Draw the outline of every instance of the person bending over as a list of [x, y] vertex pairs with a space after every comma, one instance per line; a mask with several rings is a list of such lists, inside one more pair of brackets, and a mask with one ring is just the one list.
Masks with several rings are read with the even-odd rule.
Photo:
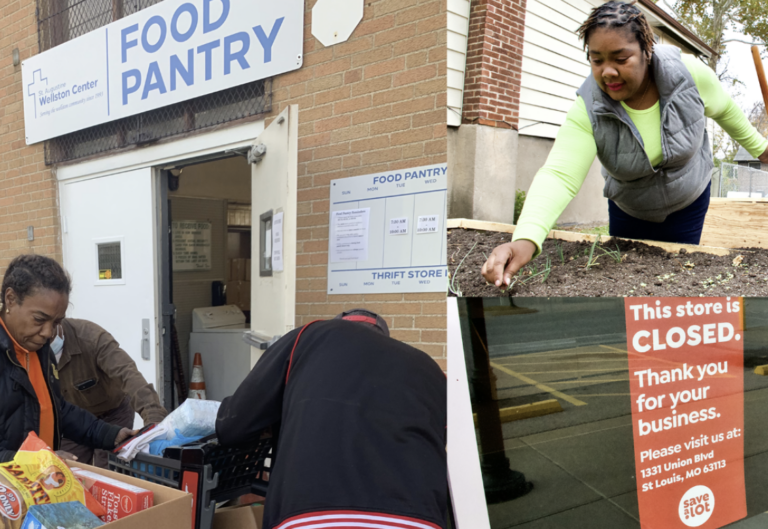
[[238, 446], [256, 442], [268, 427], [278, 437], [265, 507], [264, 529], [319, 525], [327, 529], [353, 526], [440, 528], [446, 528], [447, 493], [446, 438], [446, 378], [434, 360], [425, 353], [390, 337], [385, 320], [370, 312], [358, 308], [327, 321], [317, 321], [288, 333], [265, 352], [235, 394], [222, 402], [215, 425], [219, 441], [223, 446]]

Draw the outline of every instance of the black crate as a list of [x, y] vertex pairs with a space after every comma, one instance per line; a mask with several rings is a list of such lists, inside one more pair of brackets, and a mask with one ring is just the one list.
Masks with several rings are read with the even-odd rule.
[[120, 459], [114, 454], [109, 454], [109, 470], [192, 493], [193, 497], [193, 529], [211, 529], [216, 504], [250, 493], [266, 496], [270, 469], [274, 458], [274, 438], [266, 437], [246, 448], [224, 448], [213, 437], [178, 447], [168, 447], [162, 457], [139, 453], [131, 463]]

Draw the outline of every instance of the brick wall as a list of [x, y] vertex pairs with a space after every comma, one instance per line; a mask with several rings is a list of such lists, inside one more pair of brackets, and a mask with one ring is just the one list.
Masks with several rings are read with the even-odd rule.
[[472, 2], [470, 17], [462, 119], [463, 123], [473, 123], [491, 126], [517, 129], [519, 117], [519, 102], [526, 0], [477, 0]]
[[[0, 274], [4, 273], [5, 267], [12, 258], [22, 253], [33, 252], [50, 256], [62, 261], [59, 222], [56, 198], [56, 184], [51, 171], [44, 163], [44, 148], [42, 143], [30, 146], [25, 146], [21, 66], [14, 66], [12, 60], [13, 49], [18, 47], [22, 61], [38, 53], [37, 27], [35, 16], [35, 2], [18, 0], [0, 2], [0, 83], [0, 220]], [[27, 226], [34, 226], [34, 241], [27, 241]]]
[[297, 325], [318, 318], [329, 317], [349, 308], [364, 306], [386, 317], [393, 336], [430, 353], [445, 369], [446, 311], [445, 294], [326, 295], [330, 180], [423, 165], [446, 162], [446, 8], [444, 0], [366, 0], [363, 20], [347, 42], [326, 48], [310, 34], [311, 8], [317, 1], [308, 0], [306, 4], [304, 60], [303, 69], [275, 78], [273, 99], [274, 115], [289, 104], [299, 104], [299, 115]]
[[[443, 0], [372, 0], [365, 3], [364, 19], [347, 42], [325, 48], [310, 34], [311, 10], [316, 0], [306, 1], [304, 63], [300, 70], [274, 78], [273, 117], [289, 104], [299, 104], [299, 199], [297, 294], [297, 325], [318, 318], [329, 317], [347, 309], [362, 305], [383, 315], [392, 329], [392, 335], [429, 353], [445, 369], [445, 294], [401, 294], [341, 296], [326, 296], [329, 201], [329, 182], [333, 179], [436, 163], [446, 163], [446, 10]], [[43, 143], [28, 147], [24, 145], [21, 68], [11, 65], [12, 48], [20, 47], [22, 60], [38, 52], [34, 2], [16, 1], [0, 9], [0, 74], [0, 219], [0, 275], [11, 258], [26, 250], [61, 258], [61, 243], [55, 182], [51, 170], [44, 165]], [[26, 242], [26, 226], [35, 225], [35, 242]]]

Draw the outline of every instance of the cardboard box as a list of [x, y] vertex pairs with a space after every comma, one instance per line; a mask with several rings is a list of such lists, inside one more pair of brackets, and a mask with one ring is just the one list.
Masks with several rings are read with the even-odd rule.
[[247, 281], [231, 281], [226, 283], [226, 301], [228, 305], [237, 305], [241, 310], [246, 311], [250, 310], [251, 300], [251, 282]]
[[231, 281], [242, 281], [246, 280], [246, 264], [247, 260], [243, 258], [236, 258], [232, 259], [231, 272]]
[[115, 479], [107, 477], [84, 470], [79, 467], [72, 467], [71, 469], [75, 476], [106, 510], [107, 514], [102, 519], [106, 522], [114, 521], [149, 508], [153, 505], [153, 493], [145, 488], [129, 485]]
[[212, 529], [262, 529], [263, 519], [263, 505], [247, 505], [243, 506], [227, 507], [221, 509], [217, 509], [214, 515], [213, 520]]
[[240, 302], [240, 292], [239, 281], [228, 281], [226, 284], [226, 301], [227, 305], [235, 305], [239, 306]]
[[239, 305], [240, 309], [245, 311], [249, 311], [251, 307], [251, 281], [241, 281], [239, 287]]
[[150, 490], [154, 495], [154, 506], [120, 520], [106, 524], [102, 527], [112, 529], [144, 529], [151, 528], [174, 529], [190, 529], [192, 522], [192, 495], [188, 493], [121, 474], [91, 466], [75, 461], [66, 461], [70, 467], [77, 467], [132, 485]]

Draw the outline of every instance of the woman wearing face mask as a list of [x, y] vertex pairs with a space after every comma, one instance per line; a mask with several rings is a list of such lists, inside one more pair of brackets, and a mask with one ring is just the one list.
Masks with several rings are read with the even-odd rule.
[[752, 127], [747, 118], [723, 89], [715, 73], [694, 57], [682, 55], [677, 47], [655, 45], [652, 30], [642, 13], [632, 5], [612, 1], [595, 8], [579, 30], [592, 71], [578, 91], [578, 96], [559, 132], [546, 164], [539, 170], [531, 186], [512, 241], [496, 247], [482, 268], [482, 274], [488, 282], [500, 287], [510, 284], [511, 277], [541, 251], [541, 244], [561, 213], [580, 189], [596, 154], [603, 167], [604, 194], [609, 200], [610, 234], [618, 237], [698, 244], [709, 204], [710, 176], [713, 160], [706, 128], [706, 117], [712, 118], [751, 154], [768, 164], [768, 142]]
[[[125, 427], [133, 427], [135, 414], [139, 414], [146, 425], [162, 421], [168, 415], [152, 385], [146, 381], [131, 358], [108, 332], [95, 323], [86, 320], [67, 318], [58, 326], [56, 336], [51, 343], [51, 348], [56, 357], [61, 391], [65, 400], [92, 413], [105, 422]], [[65, 436], [61, 445], [62, 449], [74, 455], [81, 461], [106, 469], [108, 461], [107, 453], [73, 441]]]
[[3, 309], [0, 313], [0, 463], [11, 460], [29, 432], [33, 431], [54, 450], [59, 450], [62, 435], [83, 444], [102, 449], [111, 449], [134, 433], [130, 429], [111, 425], [98, 419], [90, 413], [67, 402], [61, 396], [53, 354], [48, 343], [53, 338], [56, 327], [65, 316], [70, 289], [70, 278], [56, 261], [39, 255], [23, 255], [14, 259], [6, 270], [0, 294]]

